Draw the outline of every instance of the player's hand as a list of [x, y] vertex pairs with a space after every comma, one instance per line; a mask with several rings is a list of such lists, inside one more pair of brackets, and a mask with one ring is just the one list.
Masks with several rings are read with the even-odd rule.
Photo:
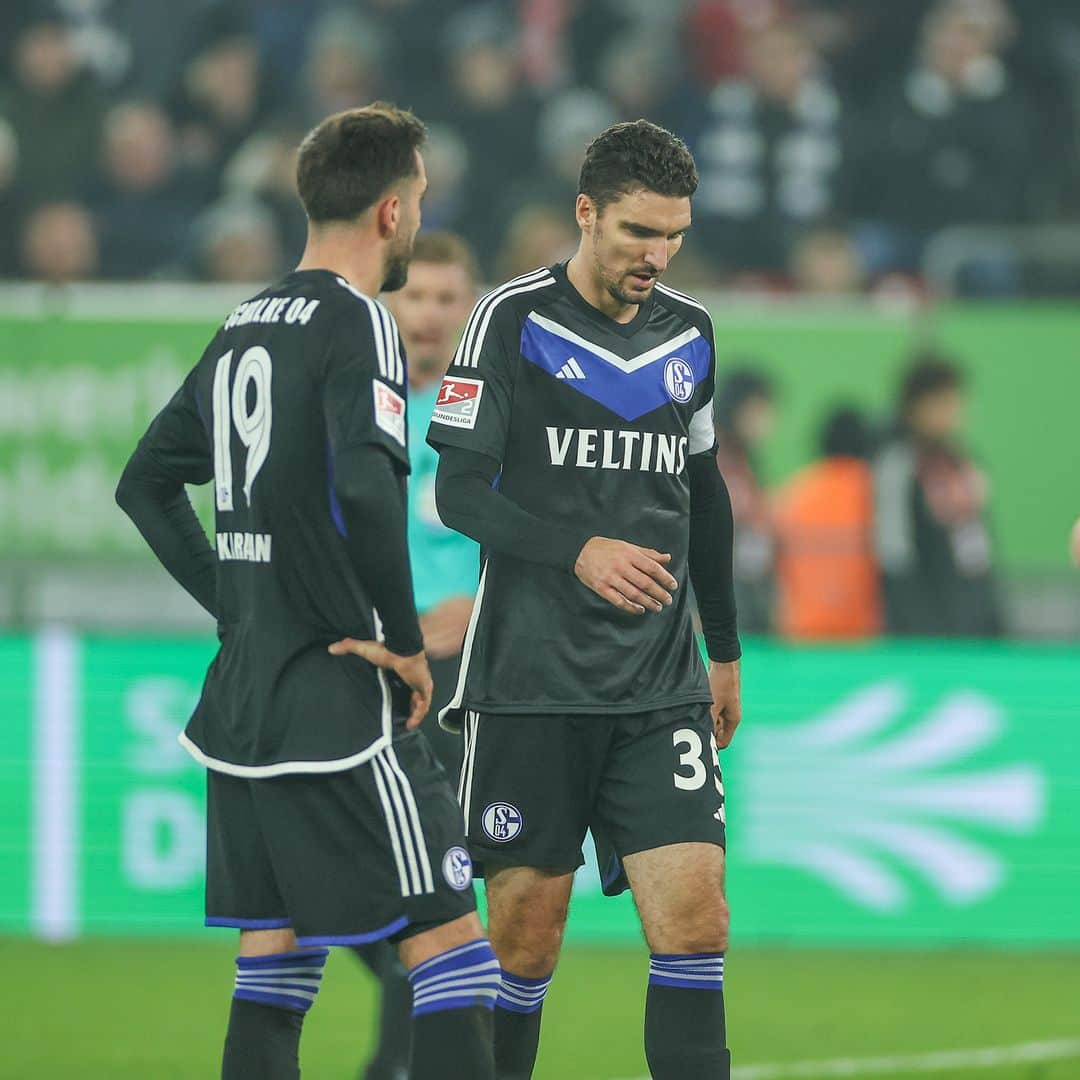
[[671, 555], [616, 539], [593, 537], [582, 548], [575, 563], [574, 572], [578, 579], [599, 596], [621, 610], [638, 615], [648, 611], [659, 612], [672, 603], [672, 594], [679, 584], [665, 567], [671, 560]]
[[736, 660], [729, 663], [709, 662], [709, 680], [713, 703], [710, 710], [714, 728], [714, 732], [718, 748], [725, 749], [732, 741], [735, 731], [741, 720], [740, 660]]
[[1074, 524], [1070, 539], [1070, 552], [1074, 566], [1080, 567], [1080, 518]]
[[430, 658], [438, 660], [460, 655], [473, 606], [473, 597], [469, 595], [451, 596], [420, 616], [419, 621], [426, 653]]
[[411, 688], [411, 711], [405, 727], [410, 730], [419, 726], [430, 708], [433, 691], [433, 684], [426, 656], [423, 651], [411, 656], [401, 656], [390, 651], [383, 643], [375, 641], [363, 641], [346, 638], [330, 645], [327, 650], [334, 656], [356, 655], [381, 668], [393, 671]]

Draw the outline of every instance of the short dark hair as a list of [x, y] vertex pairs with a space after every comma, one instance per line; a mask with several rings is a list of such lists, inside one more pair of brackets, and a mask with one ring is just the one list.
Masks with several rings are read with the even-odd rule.
[[476, 258], [468, 243], [458, 234], [448, 231], [419, 232], [416, 238], [413, 249], [412, 261], [440, 265], [455, 265], [463, 268], [472, 282], [478, 281], [478, 272]]
[[900, 404], [901, 412], [906, 414], [925, 398], [941, 392], [961, 389], [964, 384], [963, 376], [959, 368], [949, 360], [935, 353], [925, 353], [916, 357], [904, 374], [900, 389]]
[[309, 220], [314, 223], [354, 220], [371, 206], [393, 185], [417, 174], [416, 151], [423, 143], [426, 133], [423, 123], [411, 112], [383, 102], [377, 102], [365, 107], [347, 110], [330, 116], [308, 133], [299, 149], [297, 168], [298, 192]]
[[821, 452], [826, 456], [840, 456], [856, 458], [868, 457], [871, 446], [871, 435], [863, 415], [853, 406], [841, 406], [832, 410], [827, 416], [823, 424], [820, 439]]
[[698, 187], [698, 175], [693, 157], [683, 140], [671, 132], [645, 119], [614, 124], [596, 137], [587, 148], [579, 179], [579, 192], [590, 197], [596, 205], [598, 212], [615, 199], [635, 191], [644, 190], [666, 196], [691, 197]]

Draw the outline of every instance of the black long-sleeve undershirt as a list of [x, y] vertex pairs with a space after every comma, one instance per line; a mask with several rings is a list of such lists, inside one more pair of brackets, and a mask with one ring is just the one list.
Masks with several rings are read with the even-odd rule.
[[407, 504], [404, 480], [388, 453], [377, 445], [361, 444], [339, 452], [335, 459], [334, 486], [347, 532], [345, 542], [350, 560], [382, 620], [386, 646], [390, 651], [403, 656], [414, 655], [423, 648], [423, 640], [416, 611], [407, 539]]
[[116, 492], [116, 501], [130, 518], [167, 571], [210, 614], [217, 618], [216, 585], [216, 556], [194, 511], [183, 484], [160, 466], [151, 453], [140, 444], [133, 453], [121, 477]]
[[[407, 511], [403, 480], [388, 453], [377, 445], [362, 444], [340, 452], [335, 461], [334, 486], [347, 532], [344, 541], [350, 561], [382, 619], [386, 647], [400, 655], [413, 655], [422, 649], [422, 639], [415, 607], [407, 545]], [[166, 569], [209, 613], [217, 617], [216, 590], [217, 558], [188, 499], [183, 483], [158, 463], [153, 454], [140, 445], [133, 453], [119, 483], [115, 497]]]
[[[558, 526], [526, 511], [492, 486], [501, 466], [490, 456], [456, 447], [442, 446], [436, 481], [436, 497], [439, 514], [444, 524], [501, 553], [572, 573], [578, 554], [594, 532]], [[697, 598], [708, 655], [717, 662], [729, 662], [740, 657], [732, 573], [733, 522], [729, 493], [711, 454], [700, 454], [688, 459], [691, 502], [689, 574]]]
[[456, 447], [442, 446], [436, 480], [436, 499], [439, 516], [445, 525], [475, 540], [483, 546], [528, 561], [571, 572], [581, 549], [593, 534], [584, 530], [569, 529], [544, 520], [528, 512], [492, 486], [501, 467], [497, 460], [487, 455]]
[[688, 568], [696, 599], [707, 651], [711, 661], [730, 662], [740, 658], [741, 650], [738, 635], [732, 564], [734, 528], [730, 496], [725, 482], [717, 467], [714, 454], [710, 452], [689, 457], [687, 464], [691, 499]]

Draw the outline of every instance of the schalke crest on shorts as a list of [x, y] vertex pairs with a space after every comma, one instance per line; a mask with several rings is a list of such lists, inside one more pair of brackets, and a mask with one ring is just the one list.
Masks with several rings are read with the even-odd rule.
[[503, 802], [496, 802], [489, 805], [485, 810], [482, 816], [482, 825], [484, 832], [489, 839], [501, 843], [510, 841], [517, 837], [523, 828], [523, 818], [519, 810], [511, 804]]

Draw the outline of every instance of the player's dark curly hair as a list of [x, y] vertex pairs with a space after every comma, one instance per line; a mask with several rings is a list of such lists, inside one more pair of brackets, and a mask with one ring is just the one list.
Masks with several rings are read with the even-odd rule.
[[600, 213], [608, 203], [628, 193], [645, 190], [666, 196], [691, 197], [697, 189], [699, 179], [693, 156], [684, 142], [675, 134], [645, 119], [615, 124], [597, 136], [587, 148], [579, 179], [579, 192], [590, 197]]
[[328, 117], [306, 135], [300, 146], [297, 165], [297, 185], [300, 198], [310, 221], [316, 223], [354, 220], [377, 201], [395, 183], [417, 174], [416, 151], [424, 142], [426, 130], [422, 122], [411, 112], [383, 102], [377, 102], [365, 107], [347, 110]]

